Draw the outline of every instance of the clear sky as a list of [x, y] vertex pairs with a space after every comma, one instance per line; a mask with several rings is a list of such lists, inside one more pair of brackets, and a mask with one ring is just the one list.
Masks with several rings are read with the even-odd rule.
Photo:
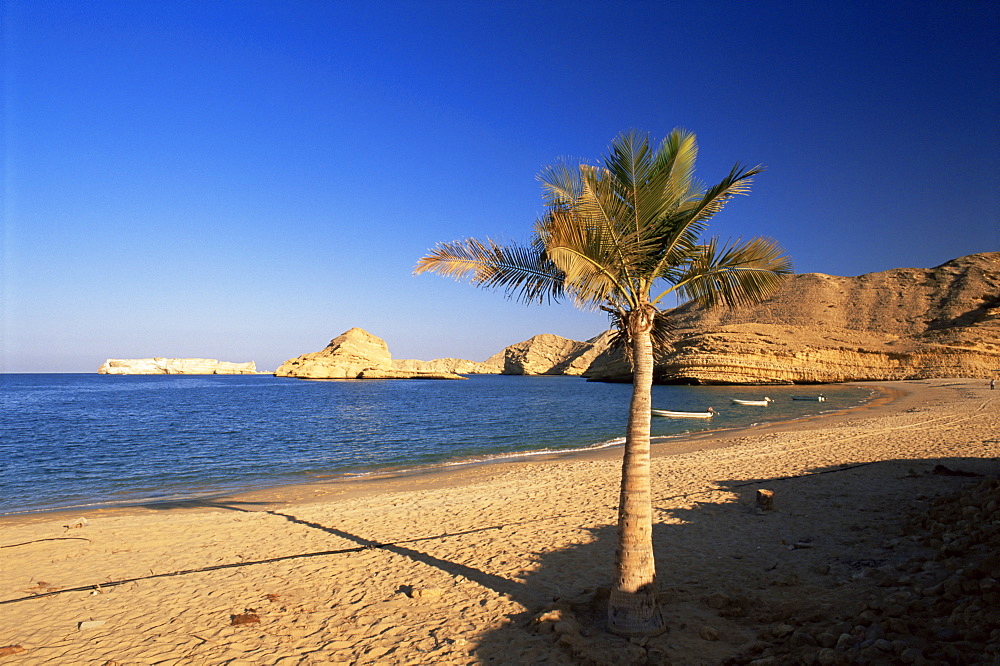
[[435, 275], [412, 276], [414, 262], [437, 243], [469, 236], [524, 240], [543, 208], [536, 173], [562, 156], [597, 161], [617, 133], [634, 128], [661, 137], [677, 126], [696, 132], [700, 144], [699, 178], [716, 183], [737, 162], [766, 165], [750, 196], [732, 201], [710, 229], [722, 237], [769, 235], [784, 245], [799, 271], [851, 275], [900, 267], [931, 267], [969, 253], [1000, 250], [997, 183], [1000, 177], [998, 4], [984, 1], [677, 2], [511, 1], [115, 1], [5, 0], [0, 10], [3, 23], [2, 372], [94, 372], [106, 358], [197, 357], [254, 362], [271, 371], [285, 359], [323, 348], [330, 339], [355, 325], [387, 340], [394, 358], [458, 357], [479, 360], [539, 332], [586, 340], [607, 328], [603, 314], [576, 311], [572, 305], [528, 306]]

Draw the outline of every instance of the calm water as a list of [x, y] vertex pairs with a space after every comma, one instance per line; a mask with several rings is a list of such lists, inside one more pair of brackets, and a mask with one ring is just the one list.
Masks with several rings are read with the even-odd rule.
[[[528, 452], [578, 449], [621, 444], [631, 386], [564, 377], [474, 376], [466, 381], [308, 381], [268, 376], [109, 376], [93, 374], [0, 375], [0, 514], [163, 501], [377, 471], [487, 459]], [[870, 395], [870, 389], [841, 386], [807, 387], [699, 387], [655, 386], [653, 393], [654, 408], [701, 411], [712, 405], [721, 413], [711, 420], [653, 419], [653, 435], [677, 435], [696, 430], [739, 427], [754, 423], [800, 417], [862, 404]], [[730, 406], [729, 398], [753, 398], [768, 395], [776, 402], [767, 408]], [[823, 403], [791, 400], [791, 395], [823, 392], [829, 399]]]

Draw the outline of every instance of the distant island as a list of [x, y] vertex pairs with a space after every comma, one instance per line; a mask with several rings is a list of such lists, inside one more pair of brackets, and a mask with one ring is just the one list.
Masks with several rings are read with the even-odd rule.
[[144, 374], [185, 374], [208, 375], [218, 374], [237, 375], [258, 374], [254, 362], [237, 363], [199, 358], [163, 358], [157, 357], [138, 359], [107, 359], [98, 370], [99, 374], [127, 375]]

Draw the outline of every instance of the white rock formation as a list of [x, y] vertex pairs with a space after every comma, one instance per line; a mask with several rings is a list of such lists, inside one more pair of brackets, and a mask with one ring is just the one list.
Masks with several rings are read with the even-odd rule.
[[598, 354], [607, 346], [605, 340], [611, 333], [606, 333], [591, 340], [584, 342], [573, 340], [550, 334], [541, 334], [524, 341], [505, 348], [504, 357], [503, 374], [520, 375], [582, 375], [589, 367]]
[[131, 375], [138, 374], [193, 374], [200, 375], [223, 374], [257, 374], [255, 362], [238, 363], [199, 358], [168, 358], [157, 357], [140, 359], [107, 359], [98, 370], [99, 374]]

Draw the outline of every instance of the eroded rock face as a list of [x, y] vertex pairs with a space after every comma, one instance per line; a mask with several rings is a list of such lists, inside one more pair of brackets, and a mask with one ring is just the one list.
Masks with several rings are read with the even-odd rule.
[[199, 375], [222, 374], [257, 374], [254, 362], [239, 363], [220, 361], [213, 359], [191, 358], [184, 359], [155, 357], [142, 359], [107, 359], [98, 370], [99, 374], [131, 375], [136, 374], [194, 374]]
[[384, 340], [359, 328], [352, 328], [331, 341], [326, 348], [318, 352], [308, 353], [286, 361], [275, 372], [275, 376], [308, 379], [463, 379], [451, 370], [420, 370], [395, 367], [387, 345]]
[[551, 334], [541, 334], [507, 347], [483, 362], [475, 362], [461, 359], [447, 358], [430, 361], [410, 360], [392, 360], [394, 369], [421, 372], [450, 372], [462, 374], [554, 375], [582, 375], [607, 347], [611, 335], [610, 331], [585, 342], [578, 341]]
[[581, 375], [587, 370], [596, 354], [594, 341], [581, 342], [550, 334], [539, 334], [527, 340], [508, 347], [504, 350], [504, 361], [502, 374], [519, 375]]
[[461, 374], [500, 374], [503, 368], [502, 356], [495, 355], [483, 363], [466, 360], [451, 358], [436, 359], [431, 361], [426, 361], [411, 359], [392, 359], [392, 365], [395, 370], [403, 371], [431, 373], [439, 373], [443, 372]]
[[[749, 308], [707, 311], [686, 305], [670, 312], [675, 327], [672, 348], [656, 360], [656, 381], [713, 384], [774, 384], [957, 377], [990, 377], [1000, 365], [1000, 252], [964, 256], [932, 269], [904, 268], [852, 277], [806, 274], [790, 276], [779, 291], [765, 303]], [[604, 353], [585, 374], [596, 381], [629, 381], [630, 371], [617, 354]]]
[[585, 342], [586, 347], [579, 354], [568, 360], [565, 374], [577, 376], [584, 375], [599, 358], [605, 355], [614, 353], [611, 348], [612, 340], [618, 333], [613, 330], [608, 330]]
[[275, 371], [275, 375], [281, 377], [295, 377], [309, 379], [356, 379], [363, 370], [373, 370], [392, 371], [391, 356], [385, 341], [359, 328], [354, 327], [336, 337], [321, 351], [304, 354], [285, 362]]

